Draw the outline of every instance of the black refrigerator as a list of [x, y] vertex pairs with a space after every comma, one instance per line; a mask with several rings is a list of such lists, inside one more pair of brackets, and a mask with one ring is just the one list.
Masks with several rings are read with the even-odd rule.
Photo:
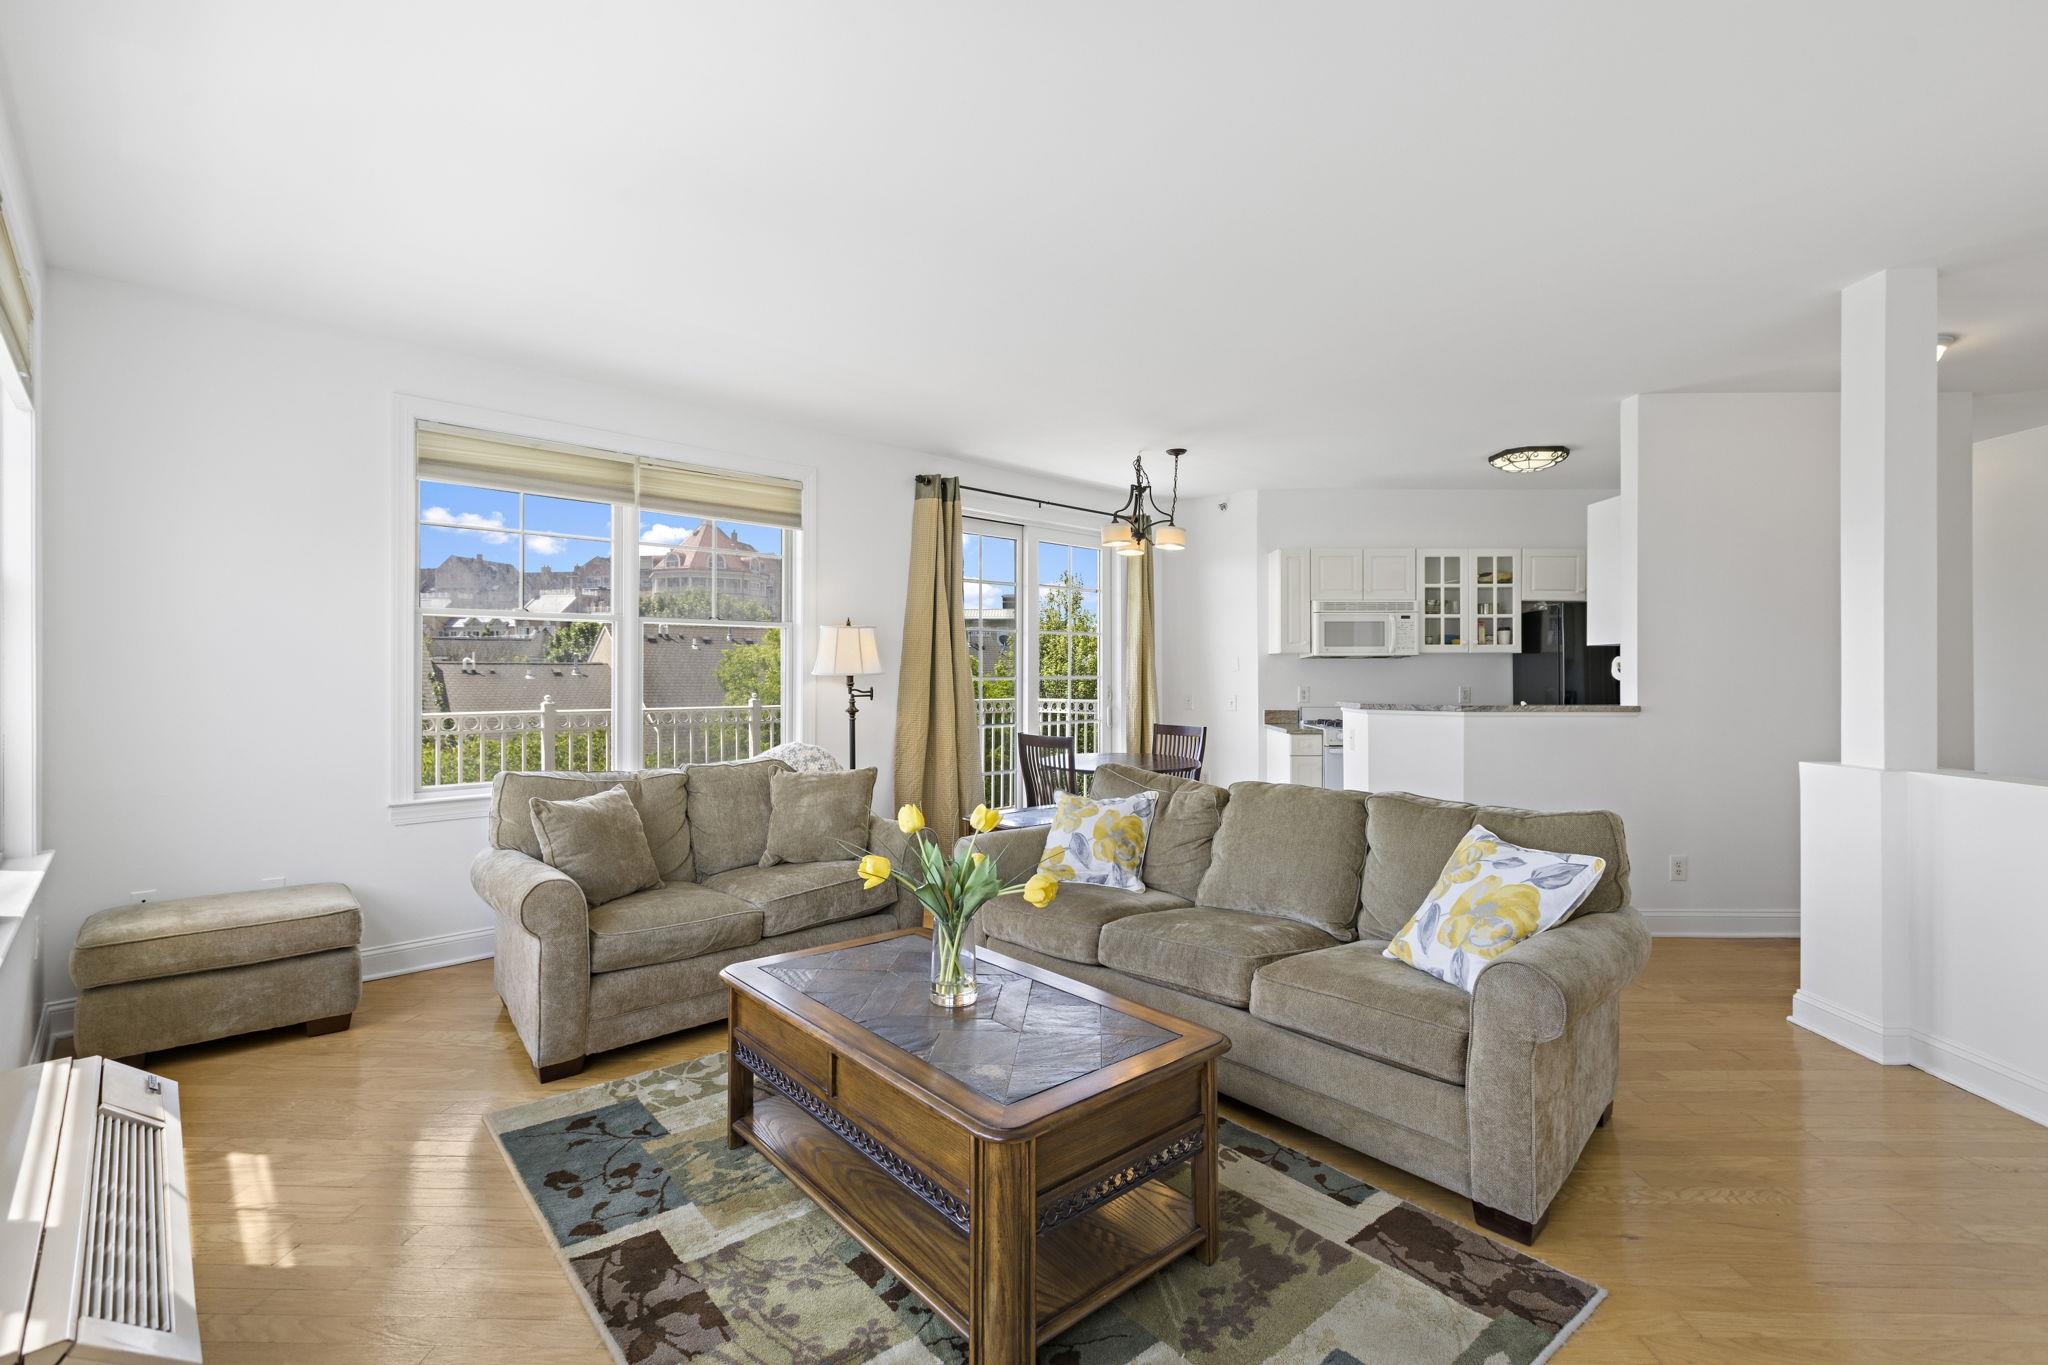
[[1594, 646], [1586, 644], [1586, 607], [1582, 602], [1528, 603], [1521, 615], [1521, 650], [1513, 659], [1513, 701], [1535, 705], [1618, 705], [1619, 685], [1609, 667], [1619, 651], [1616, 646]]

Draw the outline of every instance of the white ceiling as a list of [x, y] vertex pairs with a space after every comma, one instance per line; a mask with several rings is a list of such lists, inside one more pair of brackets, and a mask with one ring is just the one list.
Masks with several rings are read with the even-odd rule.
[[54, 264], [460, 348], [678, 389], [873, 438], [1114, 482], [1133, 452], [1184, 443], [1190, 488], [1496, 485], [1480, 457], [1501, 446], [1560, 440], [1580, 448], [1544, 485], [1612, 486], [1618, 398], [1668, 388], [1832, 386], [1838, 288], [1883, 266], [1933, 260], [1945, 268], [1943, 325], [1966, 338], [1942, 368], [1944, 386], [2016, 395], [1986, 401], [1987, 420], [2027, 425], [2048, 389], [2048, 6], [1986, 3], [1323, 3], [636, 3], [4, 2], [0, 59], [46, 253]]

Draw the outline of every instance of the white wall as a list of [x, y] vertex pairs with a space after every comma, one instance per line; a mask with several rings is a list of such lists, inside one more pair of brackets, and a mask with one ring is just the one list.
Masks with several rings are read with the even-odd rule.
[[2048, 426], [1977, 443], [1974, 454], [1974, 622], [1975, 768], [1988, 773], [2048, 778], [2048, 631], [2048, 601], [2044, 601], [2044, 527], [2048, 527]]
[[[386, 807], [392, 736], [389, 653], [396, 645], [391, 564], [393, 394], [405, 393], [721, 451], [817, 468], [821, 517], [805, 541], [819, 563], [814, 619], [854, 618], [879, 626], [886, 672], [862, 714], [862, 758], [882, 761], [878, 800], [887, 804], [913, 475], [957, 471], [973, 482], [1102, 506], [1115, 494], [826, 435], [707, 406], [214, 307], [166, 294], [61, 271], [50, 280], [43, 413], [46, 450], [47, 841], [60, 852], [43, 899], [52, 958], [44, 973], [52, 999], [71, 996], [62, 953], [84, 916], [148, 887], [166, 897], [255, 886], [265, 876], [348, 881], [365, 905], [365, 945], [416, 945], [370, 961], [385, 970], [487, 951], [488, 915], [467, 885], [467, 864], [484, 839], [480, 819], [394, 826]], [[843, 754], [843, 685], [808, 680], [803, 701], [815, 739]]]
[[[1423, 490], [1265, 490], [1259, 497], [1259, 566], [1263, 577], [1266, 552], [1276, 549], [1330, 546], [1445, 548], [1494, 547], [1509, 549], [1583, 547], [1586, 540], [1585, 507], [1612, 492], [1531, 487], [1540, 476], [1523, 476], [1523, 484], [1483, 492]], [[1460, 685], [1471, 686], [1474, 704], [1505, 704], [1512, 701], [1512, 658], [1507, 655], [1430, 654], [1400, 659], [1309, 659], [1264, 653], [1266, 595], [1258, 596], [1261, 615], [1252, 643], [1258, 652], [1262, 706], [1289, 710], [1298, 705], [1298, 687], [1309, 686], [1312, 705], [1332, 705], [1347, 701], [1446, 704], [1458, 703]]]
[[1157, 574], [1161, 720], [1208, 727], [1204, 778], [1222, 784], [1260, 778], [1263, 768], [1259, 683], [1264, 636], [1258, 633], [1265, 595], [1258, 529], [1262, 492], [1242, 492], [1223, 496], [1184, 500], [1177, 520], [1188, 530], [1190, 549], [1160, 558]]

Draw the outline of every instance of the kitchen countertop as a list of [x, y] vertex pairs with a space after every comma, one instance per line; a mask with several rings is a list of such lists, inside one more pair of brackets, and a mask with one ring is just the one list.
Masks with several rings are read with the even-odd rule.
[[1447, 704], [1443, 705], [1387, 703], [1348, 705], [1342, 708], [1347, 711], [1470, 714], [1638, 714], [1642, 707], [1631, 705], [1500, 705]]
[[1321, 734], [1321, 730], [1316, 727], [1306, 726], [1300, 722], [1298, 710], [1286, 710], [1270, 709], [1264, 712], [1264, 722], [1267, 728], [1294, 736]]

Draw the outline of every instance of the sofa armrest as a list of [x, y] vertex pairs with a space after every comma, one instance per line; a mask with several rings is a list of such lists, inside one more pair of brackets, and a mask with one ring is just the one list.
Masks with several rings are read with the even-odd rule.
[[1520, 942], [1481, 972], [1475, 985], [1472, 1012], [1472, 1032], [1503, 1030], [1524, 1042], [1542, 1043], [1563, 1037], [1569, 1023], [1625, 989], [1648, 963], [1651, 941], [1645, 924], [1632, 906], [1573, 920]]
[[530, 934], [541, 938], [580, 937], [588, 933], [588, 905], [580, 887], [565, 873], [514, 849], [485, 849], [472, 861], [471, 885], [488, 905]]
[[954, 846], [956, 856], [972, 838], [975, 848], [994, 860], [1003, 885], [1014, 885], [1027, 879], [1035, 872], [1046, 843], [1046, 829], [1040, 827], [1000, 830], [960, 839]]

